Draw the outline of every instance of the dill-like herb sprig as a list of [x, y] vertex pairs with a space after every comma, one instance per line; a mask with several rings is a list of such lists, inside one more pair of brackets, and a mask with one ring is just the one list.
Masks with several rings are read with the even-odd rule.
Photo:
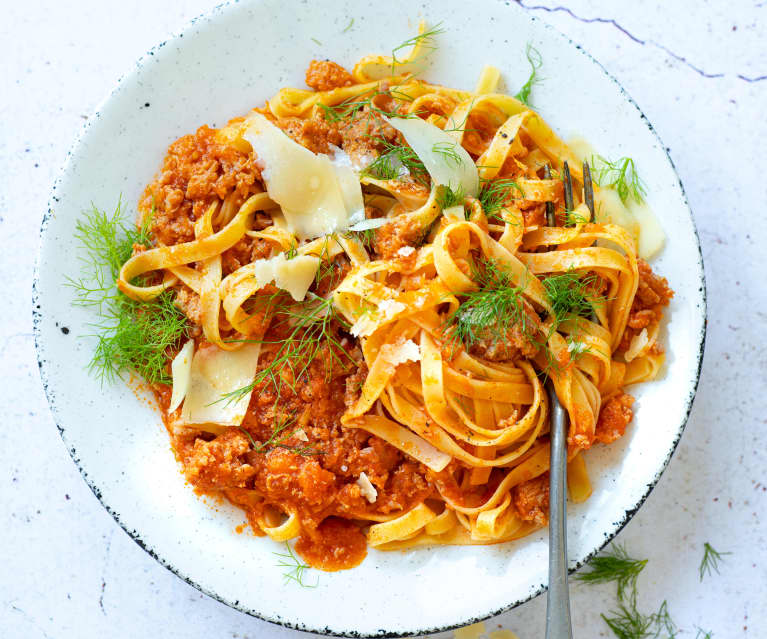
[[291, 245], [287, 251], [285, 251], [285, 256], [286, 260], [294, 259], [298, 254], [297, 252], [298, 246], [295, 240], [291, 240]]
[[385, 180], [398, 179], [401, 175], [402, 170], [405, 169], [415, 181], [425, 186], [429, 185], [429, 176], [423, 163], [410, 146], [392, 143], [380, 137], [379, 142], [385, 151], [381, 154], [362, 171], [361, 175], [366, 175], [378, 179]]
[[565, 226], [574, 226], [578, 224], [584, 224], [589, 223], [590, 219], [576, 211], [565, 211]]
[[721, 561], [723, 556], [731, 554], [730, 552], [717, 552], [708, 542], [704, 542], [704, 553], [699, 568], [699, 576], [701, 583], [705, 575], [710, 575], [714, 570], [718, 575], [719, 571], [719, 562]]
[[354, 18], [351, 18], [349, 23], [342, 31], [342, 33], [346, 33], [349, 31], [350, 31], [354, 24], [355, 20]]
[[589, 316], [594, 311], [594, 306], [604, 303], [604, 298], [594, 296], [594, 289], [597, 282], [597, 276], [592, 273], [581, 275], [571, 269], [563, 273], [546, 277], [542, 281], [545, 290], [557, 325], [567, 320], [575, 320]]
[[397, 52], [407, 48], [411, 48], [420, 43], [422, 49], [426, 50], [426, 55], [428, 55], [437, 48], [435, 37], [444, 32], [440, 22], [430, 29], [408, 39], [397, 46], [392, 51], [392, 75], [395, 75], [396, 66], [404, 63], [397, 58]]
[[275, 328], [286, 327], [290, 331], [286, 337], [270, 341], [262, 340], [262, 344], [276, 347], [273, 357], [256, 375], [251, 383], [224, 395], [219, 401], [236, 401], [252, 392], [254, 388], [266, 382], [270, 382], [275, 391], [279, 394], [285, 384], [295, 392], [297, 382], [306, 376], [313, 361], [323, 355], [327, 379], [331, 378], [334, 367], [339, 366], [344, 370], [356, 366], [356, 362], [338, 340], [334, 328], [334, 323], [347, 331], [351, 326], [334, 308], [332, 299], [326, 299], [310, 292], [304, 302], [286, 302], [281, 292], [266, 297], [263, 303], [275, 315]]
[[706, 631], [699, 627], [696, 627], [696, 639], [713, 639], [713, 635], [714, 636], [712, 631]]
[[305, 588], [316, 588], [319, 582], [319, 575], [315, 584], [310, 584], [305, 581], [305, 572], [311, 568], [299, 559], [294, 552], [287, 541], [285, 543], [287, 553], [273, 553], [279, 560], [276, 566], [287, 570], [283, 573], [285, 583], [292, 581]]
[[592, 559], [588, 564], [589, 571], [576, 574], [575, 579], [582, 582], [591, 584], [612, 582], [616, 582], [618, 598], [622, 601], [627, 593], [635, 593], [637, 578], [647, 563], [647, 559], [640, 560], [631, 558], [623, 546], [615, 545], [608, 552]]
[[364, 230], [354, 231], [347, 231], [344, 233], [344, 237], [358, 239], [369, 252], [374, 249], [377, 228], [369, 228]]
[[628, 157], [622, 157], [615, 161], [611, 161], [598, 155], [591, 158], [591, 174], [594, 181], [600, 186], [614, 188], [618, 194], [622, 202], [626, 203], [629, 198], [633, 198], [636, 202], [641, 203], [646, 195], [646, 190], [643, 182], [639, 176], [633, 159]]
[[432, 150], [435, 153], [441, 156], [447, 166], [460, 167], [463, 163], [463, 158], [458, 154], [456, 142], [438, 142], [433, 145]]
[[488, 260], [477, 265], [472, 265], [472, 277], [479, 288], [464, 294], [464, 298], [459, 307], [447, 318], [446, 325], [451, 328], [451, 336], [457, 342], [462, 342], [468, 346], [476, 343], [485, 337], [488, 330], [492, 329], [494, 334], [501, 334], [519, 322], [523, 333], [527, 328], [527, 315], [525, 311], [523, 295], [523, 287], [514, 285], [509, 275], [494, 261]]
[[448, 186], [443, 185], [439, 190], [436, 199], [437, 203], [442, 210], [449, 208], [453, 206], [462, 205], [466, 196], [463, 188], [460, 184], [455, 190]]
[[405, 114], [398, 111], [389, 111], [376, 105], [374, 99], [381, 94], [404, 102], [412, 102], [413, 98], [405, 93], [392, 88], [382, 90], [369, 91], [350, 98], [336, 105], [327, 105], [319, 102], [317, 106], [322, 110], [326, 121], [334, 123], [340, 123], [346, 120], [352, 120], [367, 107], [370, 119], [379, 118], [398, 118], [411, 119], [419, 116], [417, 111]]
[[519, 91], [514, 97], [518, 100], [526, 105], [530, 106], [530, 96], [533, 86], [540, 81], [537, 75], [538, 70], [542, 65], [542, 58], [539, 51], [528, 42], [526, 49], [526, 57], [531, 67], [531, 71], [530, 75], [525, 83]]
[[519, 196], [523, 196], [523, 192], [519, 185], [512, 179], [497, 179], [491, 180], [483, 181], [478, 197], [484, 212], [488, 219], [498, 219], [502, 221], [498, 214], [499, 210], [505, 205], [508, 200], [514, 197], [515, 191]]
[[610, 613], [611, 617], [601, 614], [603, 619], [615, 636], [619, 639], [633, 639], [660, 638], [664, 632], [666, 639], [674, 639], [677, 634], [676, 626], [670, 616], [668, 609], [667, 602], [663, 601], [657, 613], [646, 615], [637, 610], [635, 596], [629, 603], [623, 602], [619, 603], [618, 608]]
[[115, 285], [122, 264], [131, 257], [134, 245], [150, 246], [151, 241], [149, 230], [152, 216], [147, 216], [140, 228], [123, 223], [120, 201], [117, 206], [111, 215], [93, 206], [76, 225], [75, 237], [82, 248], [83, 275], [78, 281], [67, 277], [67, 283], [75, 292], [74, 305], [94, 308], [99, 314], [99, 320], [89, 325], [96, 333], [86, 336], [97, 338], [97, 344], [88, 369], [103, 381], [112, 381], [125, 371], [135, 371], [149, 383], [171, 383], [166, 371], [167, 351], [187, 336], [188, 324], [185, 316], [174, 304], [174, 294], [168, 290], [149, 302], [136, 302], [118, 291]]

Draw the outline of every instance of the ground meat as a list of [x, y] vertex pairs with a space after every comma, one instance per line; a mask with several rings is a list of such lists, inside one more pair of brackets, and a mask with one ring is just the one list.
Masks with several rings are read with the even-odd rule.
[[479, 339], [469, 345], [469, 353], [477, 357], [496, 362], [515, 360], [521, 358], [532, 358], [537, 354], [539, 347], [535, 340], [535, 336], [539, 333], [541, 324], [538, 316], [528, 303], [524, 302], [524, 307], [525, 318], [524, 322], [518, 321], [507, 327], [496, 325], [484, 328], [479, 334]]
[[351, 264], [348, 258], [345, 254], [340, 254], [333, 259], [332, 262], [323, 261], [318, 271], [313, 291], [316, 294], [323, 297], [329, 295], [343, 280], [351, 269]]
[[[639, 277], [638, 289], [633, 301], [626, 328], [622, 337], [618, 350], [623, 351], [628, 349], [634, 337], [650, 325], [661, 320], [663, 316], [663, 307], [668, 306], [670, 299], [674, 296], [674, 292], [668, 285], [667, 279], [656, 275], [646, 261], [638, 258], [637, 262]], [[656, 343], [653, 347], [655, 353], [662, 352], [662, 347]]]
[[202, 324], [201, 312], [202, 313], [200, 298], [201, 297], [185, 285], [181, 285], [176, 294], [175, 305], [182, 310], [192, 324], [198, 325]]
[[195, 441], [190, 457], [186, 460], [185, 469], [187, 479], [197, 488], [204, 490], [231, 487], [245, 487], [250, 479], [256, 474], [256, 469], [246, 462], [244, 456], [251, 447], [248, 438], [236, 428], [230, 428], [223, 434], [208, 442], [201, 439]]
[[542, 475], [519, 484], [512, 489], [512, 501], [520, 518], [525, 521], [532, 522], [540, 526], [546, 525], [548, 521], [549, 505], [549, 473], [547, 472]]
[[376, 229], [375, 236], [375, 252], [380, 259], [398, 259], [398, 251], [405, 246], [416, 247], [424, 237], [424, 229], [418, 222], [408, 215], [402, 215], [395, 218], [390, 222]]
[[308, 66], [305, 76], [306, 85], [317, 91], [326, 91], [341, 87], [351, 86], [354, 82], [353, 77], [341, 66], [336, 63], [329, 60], [320, 61], [316, 60], [312, 60]]
[[335, 475], [322, 467], [317, 459], [300, 455], [286, 449], [277, 447], [270, 450], [264, 455], [259, 455], [256, 464], [258, 471], [255, 480], [255, 487], [261, 493], [268, 496], [269, 500], [282, 503], [289, 501], [314, 509], [325, 508], [332, 502], [335, 491]]
[[378, 114], [371, 111], [369, 106], [365, 105], [347, 122], [339, 126], [339, 130], [342, 140], [341, 145], [344, 151], [351, 157], [352, 161], [361, 166], [366, 166], [383, 151], [384, 145], [381, 140], [392, 142], [397, 139], [397, 131]]
[[296, 552], [306, 560], [308, 564], [326, 571], [332, 571], [351, 568], [360, 564], [367, 554], [367, 545], [366, 538], [355, 524], [346, 520], [333, 517], [329, 517], [320, 524], [316, 531], [307, 531], [300, 537], [295, 546]]
[[257, 259], [263, 259], [267, 258], [271, 255], [273, 245], [265, 239], [246, 236], [239, 240], [236, 244], [222, 254], [222, 274], [225, 276], [250, 263]]
[[516, 203], [522, 214], [525, 228], [533, 226], [546, 226], [547, 224], [545, 212], [545, 203], [528, 200], [519, 200]]
[[636, 295], [635, 304], [638, 302], [644, 309], [658, 305], [666, 306], [675, 293], [669, 288], [667, 279], [654, 274], [648, 263], [644, 260], [638, 258], [637, 263], [639, 275], [639, 280], [638, 289]]
[[169, 147], [160, 174], [145, 190], [139, 204], [140, 211], [146, 215], [153, 211], [152, 229], [157, 240], [162, 244], [170, 245], [194, 239], [193, 224], [213, 202], [224, 198], [235, 189], [243, 199], [253, 192], [260, 175], [252, 157], [234, 147], [218, 141], [215, 130], [203, 125], [195, 134], [181, 137]]
[[357, 370], [353, 374], [346, 378], [346, 386], [344, 398], [345, 405], [348, 407], [352, 406], [357, 402], [360, 397], [362, 387], [367, 377], [368, 372], [368, 368], [364, 361], [359, 364]]
[[316, 114], [306, 119], [294, 117], [288, 117], [277, 119], [276, 124], [295, 141], [314, 153], [321, 153], [328, 154], [332, 153], [331, 145], [338, 147], [342, 142], [342, 137], [336, 124], [326, 121], [322, 115]]
[[595, 440], [607, 444], [614, 442], [624, 434], [627, 426], [631, 420], [633, 416], [632, 406], [634, 402], [634, 398], [630, 395], [624, 393], [620, 393], [609, 400], [602, 406], [596, 426], [595, 433]]

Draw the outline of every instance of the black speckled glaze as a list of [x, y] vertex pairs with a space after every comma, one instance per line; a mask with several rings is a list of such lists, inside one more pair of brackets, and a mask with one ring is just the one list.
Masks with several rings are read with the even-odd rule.
[[[73, 460], [90, 489], [106, 510], [134, 541], [153, 558], [170, 571], [206, 595], [240, 611], [263, 620], [289, 628], [328, 636], [396, 638], [440, 633], [491, 618], [527, 602], [547, 590], [547, 584], [542, 583], [527, 596], [480, 617], [468, 618], [461, 624], [430, 628], [418, 628], [408, 632], [390, 632], [384, 627], [371, 634], [362, 634], [352, 629], [342, 630], [328, 626], [313, 628], [300, 623], [292, 623], [277, 615], [270, 617], [242, 605], [239, 600], [228, 600], [202, 586], [170, 564], [143, 540], [139, 531], [126, 527], [119, 513], [115, 511], [104, 501], [100, 490], [90, 478], [88, 473], [81, 464], [77, 451], [68, 441], [66, 431], [62, 424], [57, 423], [57, 428]], [[701, 276], [699, 292], [702, 300], [699, 310], [704, 319], [699, 337], [699, 349], [694, 383], [686, 400], [685, 417], [669, 449], [663, 464], [636, 505], [625, 512], [622, 518], [614, 523], [614, 529], [604, 534], [604, 540], [601, 545], [570, 569], [570, 575], [596, 555], [626, 526], [645, 501], [665, 470], [681, 438], [691, 411], [700, 376], [705, 343], [706, 323], [706, 295], [704, 270], [699, 238], [693, 219], [692, 224], [696, 238]], [[41, 334], [40, 329], [43, 313], [38, 284], [40, 257], [38, 253], [33, 282], [33, 322], [39, 369], [46, 397], [52, 409], [56, 406], [56, 394], [49, 384], [44, 353], [40, 344]], [[665, 146], [652, 125], [636, 103], [613, 76], [582, 47], [539, 18], [528, 14], [529, 18], [563, 38], [598, 66], [617, 88], [629, 104], [633, 106], [663, 149], [672, 168], [676, 175], [676, 170]], [[44, 236], [55, 205], [59, 201], [57, 192], [61, 179], [84, 134], [92, 121], [101, 117], [98, 108], [84, 126], [69, 152], [59, 177], [53, 185], [48, 208], [41, 223], [40, 236]], [[226, 10], [229, 5], [238, 4], [240, 0], [234, 0], [216, 6], [210, 11], [190, 21], [183, 30], [188, 31], [198, 22]], [[138, 60], [135, 67], [140, 68], [147, 56], [154, 56], [155, 52], [165, 46], [167, 41], [163, 41]], [[682, 183], [677, 174], [678, 184], [687, 209], [689, 205]], [[123, 80], [122, 76], [104, 103], [117, 91]], [[502, 0], [503, 5], [512, 6], [508, 0]], [[181, 32], [174, 37], [183, 38], [185, 33]], [[149, 108], [148, 102], [142, 108]]]

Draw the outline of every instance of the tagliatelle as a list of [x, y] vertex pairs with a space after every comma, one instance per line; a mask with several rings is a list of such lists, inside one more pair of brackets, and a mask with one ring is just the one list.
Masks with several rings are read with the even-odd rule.
[[[171, 425], [175, 448], [191, 483], [199, 490], [223, 494], [246, 511], [253, 529], [279, 542], [299, 538], [295, 549], [312, 565], [327, 569], [350, 567], [362, 559], [365, 544], [385, 551], [440, 544], [491, 544], [517, 539], [547, 523], [550, 403], [543, 382], [550, 379], [569, 417], [568, 490], [572, 502], [582, 502], [591, 494], [584, 450], [620, 438], [633, 414], [624, 386], [653, 379], [663, 368], [659, 323], [672, 292], [637, 255], [637, 228], [592, 216], [581, 196], [584, 175], [575, 154], [528, 105], [498, 91], [500, 70], [486, 66], [473, 92], [432, 84], [414, 75], [435, 34], [422, 25], [407, 55], [365, 56], [350, 73], [331, 62], [312, 62], [306, 80], [314, 90], [283, 88], [266, 105], [214, 132], [194, 149], [175, 152], [164, 176], [149, 187], [153, 202], [160, 202], [156, 246], [138, 246], [119, 272], [118, 289], [142, 303], [171, 290], [193, 325], [194, 360], [174, 362], [173, 408], [182, 407]], [[574, 180], [575, 208], [565, 211], [561, 172], [566, 161]], [[552, 204], [557, 225], [547, 226], [546, 203]], [[613, 192], [596, 187], [598, 197], [608, 201]]]

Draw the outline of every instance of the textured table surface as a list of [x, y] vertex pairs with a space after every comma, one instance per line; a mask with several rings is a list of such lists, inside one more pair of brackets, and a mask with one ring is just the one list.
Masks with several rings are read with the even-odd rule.
[[[767, 233], [767, 182], [763, 166], [767, 124], [767, 3], [742, 0], [701, 2], [693, 0], [627, 2], [576, 0], [560, 6], [541, 0], [522, 4], [588, 49], [638, 102], [663, 139], [685, 185], [700, 234], [706, 267], [709, 308], [707, 346], [699, 390], [688, 426], [671, 464], [644, 506], [617, 538], [633, 555], [650, 559], [639, 581], [639, 609], [650, 612], [664, 601], [685, 637], [696, 637], [696, 626], [713, 632], [715, 637], [767, 637], [767, 395], [767, 293], [764, 240]], [[31, 281], [39, 227], [52, 182], [82, 122], [137, 56], [213, 4], [212, 0], [181, 0], [162, 4], [151, 0], [15, 2], [4, 1], [0, 33], [0, 259], [5, 305], [0, 321], [0, 567], [0, 635], [7, 637], [166, 637], [288, 638], [300, 635], [243, 615], [199, 593], [156, 563], [119, 528], [85, 485], [58, 436], [42, 392], [31, 333]], [[614, 586], [574, 586], [572, 607], [576, 638], [612, 636], [600, 615], [615, 605]], [[545, 598], [540, 597], [486, 624], [489, 631], [503, 626], [525, 639], [543, 638]], [[700, 581], [697, 573], [705, 542], [728, 552], [717, 573]]]

